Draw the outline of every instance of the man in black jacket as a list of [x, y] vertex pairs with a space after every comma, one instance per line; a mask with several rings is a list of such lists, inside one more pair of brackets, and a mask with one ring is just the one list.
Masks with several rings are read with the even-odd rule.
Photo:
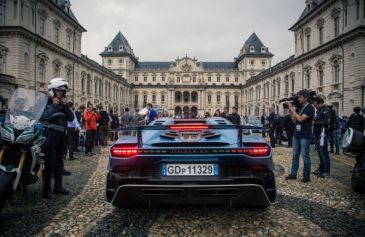
[[238, 114], [237, 107], [232, 107], [232, 113], [229, 117], [228, 119], [235, 125], [240, 125], [241, 123], [240, 119], [240, 115]]
[[102, 146], [106, 146], [107, 144], [109, 130], [109, 126], [110, 118], [108, 113], [105, 110], [104, 111], [102, 106], [99, 106], [99, 110], [100, 119], [98, 120], [99, 126], [99, 130], [100, 142]]
[[359, 107], [354, 107], [353, 111], [355, 112], [350, 116], [346, 125], [346, 129], [350, 127], [351, 128], [358, 131], [363, 132], [365, 128], [365, 118], [360, 114], [361, 110], [361, 108]]
[[288, 141], [288, 146], [291, 147], [292, 147], [292, 140], [294, 129], [294, 124], [293, 122], [290, 114], [287, 114], [285, 117], [285, 129]]
[[275, 146], [275, 138], [276, 120], [277, 116], [276, 115], [274, 112], [273, 107], [269, 107], [268, 109], [269, 111], [269, 115], [268, 120], [269, 124], [269, 128], [270, 144], [273, 149]]
[[[45, 167], [43, 171], [43, 198], [50, 199], [52, 195], [51, 184], [52, 173], [54, 174], [55, 182], [53, 193], [66, 195], [70, 192], [64, 188], [62, 184], [62, 176], [64, 164], [63, 165], [63, 160], [67, 145], [67, 135], [66, 137], [67, 122], [71, 122], [74, 120], [74, 116], [71, 110], [67, 104], [66, 92], [68, 88], [68, 84], [63, 78], [55, 78], [50, 81], [48, 87], [52, 100], [52, 104], [47, 106], [43, 114], [41, 119], [51, 125], [55, 125], [58, 129], [48, 129], [47, 138], [45, 144]], [[56, 112], [60, 114], [59, 116], [55, 116]]]
[[328, 106], [324, 106], [324, 100], [320, 97], [315, 97], [313, 100], [313, 104], [317, 111], [313, 123], [313, 131], [315, 139], [316, 148], [318, 153], [319, 159], [319, 167], [316, 171], [312, 172], [319, 177], [326, 178], [324, 177], [329, 177], [330, 173], [330, 160], [328, 150], [328, 145], [330, 133], [329, 129], [331, 120], [331, 112]]

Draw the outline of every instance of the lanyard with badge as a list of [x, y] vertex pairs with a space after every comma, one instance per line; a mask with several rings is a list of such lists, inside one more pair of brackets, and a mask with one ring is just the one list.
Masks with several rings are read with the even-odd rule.
[[[299, 124], [296, 124], [296, 132], [301, 132], [301, 127], [302, 127], [299, 121]], [[301, 116], [304, 110], [307, 106], [309, 103], [307, 103], [300, 111], [299, 115]]]

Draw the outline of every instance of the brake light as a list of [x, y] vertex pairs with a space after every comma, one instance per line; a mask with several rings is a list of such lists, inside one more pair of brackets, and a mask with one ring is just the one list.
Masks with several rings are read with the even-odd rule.
[[232, 153], [239, 153], [244, 154], [255, 157], [266, 156], [268, 156], [270, 153], [270, 149], [267, 147], [252, 147], [252, 148], [234, 149], [232, 149]]
[[124, 158], [128, 158], [136, 155], [139, 154], [139, 151], [137, 147], [129, 144], [124, 145], [120, 144], [115, 144], [111, 149], [111, 155], [114, 157]]
[[209, 129], [209, 126], [207, 125], [174, 125], [170, 126], [171, 131], [172, 130], [187, 131], [193, 131], [204, 130]]

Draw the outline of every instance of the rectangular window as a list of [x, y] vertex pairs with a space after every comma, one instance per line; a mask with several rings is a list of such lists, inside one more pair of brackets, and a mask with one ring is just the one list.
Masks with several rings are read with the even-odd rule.
[[193, 82], [196, 82], [196, 77], [193, 77]]
[[17, 0], [16, 0], [14, 1], [13, 2], [14, 11], [13, 14], [13, 18], [16, 19], [17, 18], [17, 14], [18, 8], [17, 10], [18, 2]]
[[135, 77], [135, 82], [139, 81], [138, 80], [138, 77]]
[[177, 77], [177, 82], [180, 82], [180, 77]]
[[4, 73], [4, 57], [3, 59], [4, 56], [0, 54], [0, 73]]
[[307, 35], [307, 51], [310, 51], [310, 35]]
[[217, 82], [220, 82], [220, 77], [217, 77]]
[[161, 102], [164, 103], [165, 101], [165, 95], [161, 95]]
[[307, 83], [306, 84], [307, 88], [310, 88], [310, 79], [311, 81], [310, 75], [308, 72], [306, 75], [306, 81]]
[[344, 23], [346, 28], [347, 24], [348, 18], [348, 10], [346, 7], [344, 10], [344, 19], [345, 17], [344, 21], [346, 21]]
[[137, 108], [138, 106], [138, 95], [135, 95], [134, 103], [134, 107]]
[[143, 98], [143, 106], [144, 108], [147, 104], [147, 95], [144, 95]]
[[208, 103], [211, 104], [211, 95], [208, 95]]
[[39, 19], [39, 34], [42, 36], [44, 36], [45, 30], [45, 19], [41, 17]]
[[340, 22], [339, 17], [336, 17], [334, 20], [334, 24], [335, 30], [334, 28], [335, 32], [335, 36], [336, 38], [339, 34], [340, 26], [339, 27]]
[[226, 77], [226, 82], [229, 82], [229, 77]]
[[45, 72], [44, 74], [45, 70], [45, 66], [42, 62], [41, 64], [39, 64], [38, 68], [39, 72], [38, 70], [39, 74], [39, 81], [44, 82], [45, 80], [45, 74], [44, 76]]
[[165, 77], [162, 77], [162, 81], [165, 81]]
[[356, 3], [356, 19], [359, 20], [360, 14], [360, 4], [359, 0], [357, 0]]
[[54, 39], [56, 44], [60, 43], [59, 42], [59, 28], [55, 27], [54, 30]]
[[217, 103], [220, 103], [220, 95], [217, 95]]
[[36, 10], [32, 9], [32, 14], [31, 12], [32, 16], [31, 14], [32, 20], [31, 18], [32, 24], [33, 26], [34, 24], [34, 22], [35, 18], [34, 20], [35, 16], [35, 11]]
[[123, 64], [123, 59], [119, 59], [119, 64]]
[[156, 77], [155, 77], [152, 78], [154, 83], [156, 81]]
[[337, 64], [334, 69], [335, 69], [335, 83], [339, 83], [340, 81], [340, 68]]
[[323, 27], [320, 27], [319, 30], [319, 42], [321, 46], [323, 43]]
[[156, 95], [152, 95], [152, 100], [155, 104], [156, 100]]
[[112, 60], [110, 59], [108, 59], [108, 64], [111, 65], [112, 64]]
[[208, 77], [208, 82], [211, 82], [211, 77]]
[[235, 98], [235, 107], [239, 108], [238, 107], [238, 96], [233, 97]]
[[144, 77], [144, 82], [147, 82], [147, 77]]
[[324, 73], [323, 70], [320, 70], [319, 73], [319, 85], [322, 86], [323, 86]]
[[238, 82], [238, 77], [235, 77], [235, 82]]
[[229, 96], [227, 94], [226, 99], [226, 107], [229, 108], [230, 107], [229, 104], [230, 104], [229, 101]]
[[68, 51], [69, 50], [71, 50], [71, 35], [68, 34], [66, 37], [66, 42]]
[[21, 20], [25, 19], [24, 18], [24, 4], [25, 3], [21, 2], [21, 13], [20, 11], [21, 16]]

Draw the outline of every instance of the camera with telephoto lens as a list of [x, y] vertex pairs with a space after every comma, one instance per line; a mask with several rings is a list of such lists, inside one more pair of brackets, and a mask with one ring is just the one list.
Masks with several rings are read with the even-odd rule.
[[[299, 104], [298, 95], [296, 94], [294, 94], [290, 97], [279, 100], [280, 103], [284, 102], [283, 104], [283, 108], [286, 109], [288, 109], [288, 102], [290, 102], [294, 105], [293, 106], [297, 108], [300, 107], [300, 102]], [[309, 91], [308, 103], [310, 103], [311, 104], [316, 94], [316, 92], [314, 91]]]

